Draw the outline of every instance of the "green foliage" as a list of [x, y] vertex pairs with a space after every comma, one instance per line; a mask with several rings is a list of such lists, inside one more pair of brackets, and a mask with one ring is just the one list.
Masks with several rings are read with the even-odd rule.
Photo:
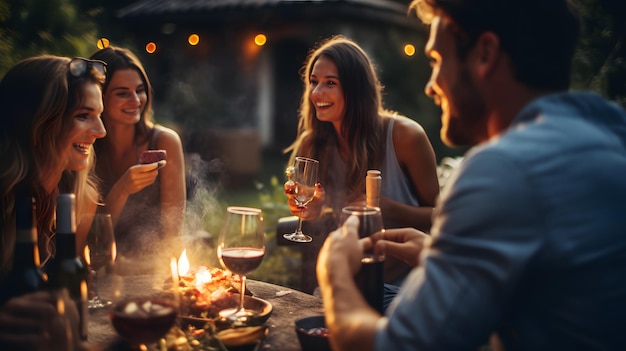
[[578, 8], [582, 21], [581, 41], [575, 56], [572, 77], [572, 86], [577, 89], [591, 89], [614, 101], [626, 106], [626, 2], [619, 0], [577, 0]]
[[95, 48], [97, 29], [92, 19], [78, 11], [76, 5], [76, 0], [13, 0], [9, 2], [5, 0], [0, 0], [0, 51], [7, 54], [0, 57], [0, 76], [3, 76], [6, 71], [18, 61], [26, 57], [43, 54], [50, 54], [66, 56], [88, 56]]
[[256, 186], [261, 209], [263, 210], [266, 233], [266, 255], [262, 264], [251, 276], [252, 278], [294, 288], [299, 288], [300, 272], [300, 252], [291, 247], [285, 246], [278, 246], [276, 236], [276, 225], [280, 217], [290, 216], [291, 214], [287, 205], [283, 185], [276, 176], [272, 176], [267, 189], [263, 183], [257, 182]]

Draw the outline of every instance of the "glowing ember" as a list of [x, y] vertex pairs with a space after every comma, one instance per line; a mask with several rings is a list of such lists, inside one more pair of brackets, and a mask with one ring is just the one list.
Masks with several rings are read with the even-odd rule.
[[214, 267], [200, 266], [192, 269], [185, 248], [177, 261], [173, 258], [171, 263], [172, 267], [172, 280], [173, 286], [178, 286], [178, 292], [181, 298], [181, 314], [186, 315], [192, 315], [208, 317], [210, 316], [215, 317], [220, 310], [228, 306], [232, 305], [231, 300], [233, 290], [237, 293], [237, 289], [240, 285], [240, 277], [233, 274], [229, 271]]
[[202, 292], [203, 291], [206, 284], [211, 282], [212, 278], [212, 275], [210, 271], [205, 267], [199, 267], [198, 271], [196, 272], [195, 279], [195, 283], [196, 289], [197, 289]]

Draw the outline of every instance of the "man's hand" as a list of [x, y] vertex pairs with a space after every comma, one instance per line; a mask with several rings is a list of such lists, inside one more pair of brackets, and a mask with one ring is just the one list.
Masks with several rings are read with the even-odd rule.
[[424, 233], [413, 228], [400, 228], [396, 229], [391, 229], [376, 233], [366, 238], [360, 239], [361, 243], [365, 249], [371, 249], [375, 244], [375, 251], [384, 253], [387, 256], [393, 256], [401, 260], [414, 267], [419, 264], [419, 256], [423, 248], [429, 245], [431, 237]]
[[369, 306], [358, 289], [353, 278], [361, 267], [361, 259], [364, 253], [362, 242], [358, 238], [358, 228], [359, 222], [357, 216], [350, 216], [341, 227], [329, 234], [319, 254], [317, 264], [317, 275], [324, 304], [325, 317], [327, 326], [330, 332], [329, 340], [334, 349], [367, 351], [373, 350], [376, 327], [380, 314]]
[[319, 183], [316, 184], [315, 197], [304, 208], [297, 205], [295, 198], [296, 184], [292, 181], [287, 181], [284, 185], [285, 193], [288, 198], [287, 203], [292, 214], [305, 220], [310, 220], [319, 217], [324, 204], [325, 196], [325, 192], [323, 186]]
[[75, 304], [70, 298], [66, 290], [58, 291], [42, 291], [13, 298], [6, 302], [0, 309], [0, 350], [82, 350], [84, 346], [80, 341], [78, 333], [78, 315]]
[[350, 216], [341, 227], [330, 233], [321, 250], [318, 259], [317, 270], [318, 274], [326, 272], [331, 275], [334, 266], [339, 265], [347, 265], [351, 274], [350, 279], [357, 273], [361, 266], [361, 259], [363, 256], [363, 247], [362, 243], [358, 238], [358, 229], [359, 221], [357, 216]]

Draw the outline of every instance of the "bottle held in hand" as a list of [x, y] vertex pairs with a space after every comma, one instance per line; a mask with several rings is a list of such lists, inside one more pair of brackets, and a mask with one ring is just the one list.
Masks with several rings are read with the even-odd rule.
[[380, 190], [382, 179], [381, 175], [381, 171], [377, 170], [368, 170], [366, 177], [366, 202], [367, 206], [372, 207], [379, 207], [380, 199]]
[[75, 198], [75, 194], [60, 194], [57, 198], [56, 223], [56, 253], [54, 257], [46, 266], [46, 272], [49, 278], [49, 284], [51, 288], [60, 289], [65, 287], [68, 291], [70, 296], [75, 303], [79, 314], [79, 331], [81, 339], [87, 340], [88, 306], [88, 296], [87, 281], [89, 273], [88, 269], [79, 256], [76, 251], [76, 243]]
[[17, 197], [15, 202], [16, 222], [16, 238], [12, 268], [4, 283], [0, 292], [0, 306], [11, 298], [45, 289], [47, 286], [47, 278], [40, 268], [40, 259], [37, 242], [38, 238], [35, 217], [35, 204], [33, 196]]
[[[361, 268], [355, 277], [355, 281], [368, 304], [382, 314], [384, 303], [384, 255], [373, 252], [365, 252], [361, 261]], [[342, 223], [353, 214], [359, 218], [359, 226], [358, 233], [360, 238], [364, 238], [383, 230], [383, 226], [381, 213], [379, 207], [371, 207], [350, 206], [342, 208]]]

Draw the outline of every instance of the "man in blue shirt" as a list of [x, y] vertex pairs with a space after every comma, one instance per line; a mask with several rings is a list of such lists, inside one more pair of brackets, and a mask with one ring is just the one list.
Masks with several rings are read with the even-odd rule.
[[430, 36], [425, 49], [433, 70], [425, 91], [442, 108], [442, 138], [448, 145], [473, 145], [456, 174], [449, 180], [434, 211], [432, 239], [413, 229], [390, 230], [375, 237], [376, 247], [416, 265], [384, 317], [367, 306], [350, 277], [359, 269], [362, 249], [373, 244], [368, 239], [357, 241], [358, 219], [352, 218], [330, 235], [320, 253], [317, 269], [332, 346], [337, 350], [475, 350], [491, 338], [493, 350], [503, 346], [508, 350], [614, 350], [626, 348], [623, 336], [626, 319], [626, 112], [593, 93], [567, 92], [572, 57], [577, 42], [578, 22], [567, 0], [414, 0], [410, 6], [426, 24], [430, 24]]

